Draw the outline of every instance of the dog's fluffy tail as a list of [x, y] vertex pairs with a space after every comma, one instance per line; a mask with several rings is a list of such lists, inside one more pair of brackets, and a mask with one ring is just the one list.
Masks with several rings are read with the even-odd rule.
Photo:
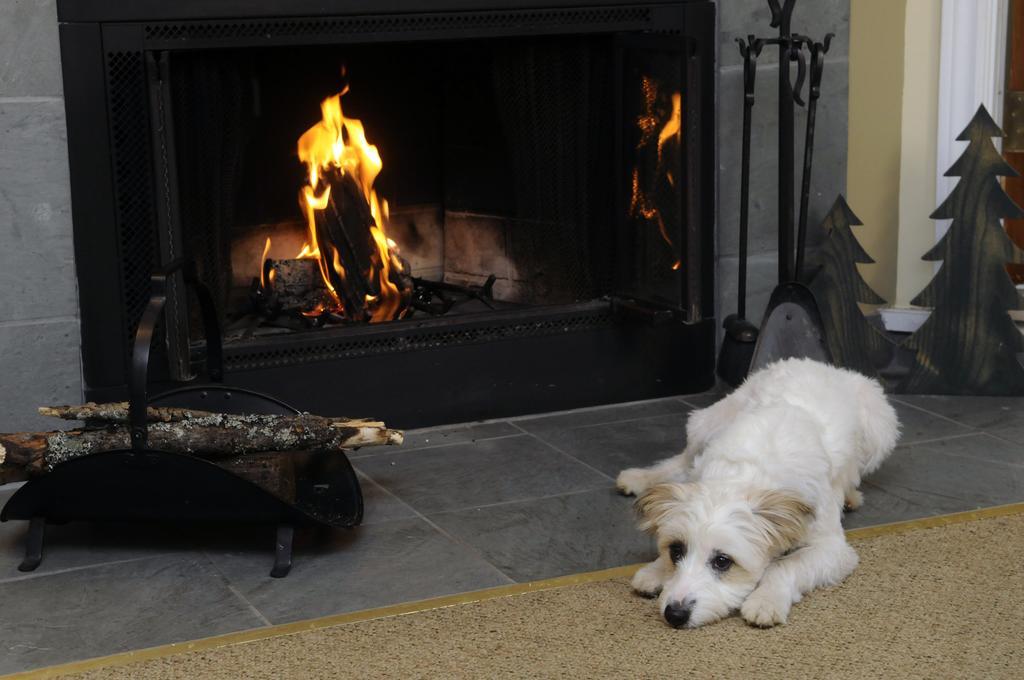
[[869, 474], [878, 468], [894, 449], [898, 440], [900, 427], [896, 411], [888, 401], [880, 384], [875, 380], [864, 378], [858, 394], [859, 415], [862, 435], [861, 466], [861, 476]]

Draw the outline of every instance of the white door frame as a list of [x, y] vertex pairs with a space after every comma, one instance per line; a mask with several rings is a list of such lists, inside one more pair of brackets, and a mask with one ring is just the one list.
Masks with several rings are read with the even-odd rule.
[[[966, 142], [957, 141], [956, 137], [963, 131], [980, 104], [984, 104], [997, 124], [1002, 125], [1005, 77], [1008, 0], [942, 0], [939, 77], [935, 180], [937, 203], [945, 200], [959, 179], [944, 174], [966, 148]], [[910, 307], [880, 309], [886, 329], [899, 332], [914, 332], [929, 317], [930, 309]], [[949, 227], [950, 220], [935, 220], [935, 242], [939, 241]], [[933, 269], [937, 272], [942, 263], [937, 261]], [[995, 140], [997, 148], [1001, 148], [1001, 140]]]

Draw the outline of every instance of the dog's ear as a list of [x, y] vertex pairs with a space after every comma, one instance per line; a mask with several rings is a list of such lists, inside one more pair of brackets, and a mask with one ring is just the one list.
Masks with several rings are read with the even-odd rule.
[[768, 544], [783, 552], [795, 547], [801, 541], [810, 522], [814, 516], [813, 509], [795, 492], [774, 490], [757, 493], [751, 500], [753, 514], [758, 522], [760, 531]]
[[640, 519], [639, 528], [645, 532], [653, 533], [669, 513], [692, 494], [695, 486], [691, 483], [662, 483], [652, 487], [636, 499], [634, 506]]

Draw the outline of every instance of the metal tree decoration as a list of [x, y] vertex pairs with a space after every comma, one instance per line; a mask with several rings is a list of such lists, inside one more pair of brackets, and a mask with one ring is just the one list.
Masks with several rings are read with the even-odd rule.
[[871, 264], [875, 261], [866, 253], [853, 233], [852, 228], [863, 224], [849, 207], [844, 197], [839, 195], [821, 226], [829, 235], [820, 250], [821, 265], [809, 286], [818, 304], [825, 330], [826, 343], [835, 364], [873, 377], [891, 359], [892, 343], [876, 328], [869, 323], [858, 306], [858, 302], [877, 305], [885, 302], [864, 280], [857, 268], [857, 263]]
[[906, 393], [1010, 395], [1024, 394], [1024, 370], [1017, 355], [1024, 350], [1024, 339], [1007, 312], [1020, 306], [1017, 292], [1006, 271], [1006, 263], [1024, 261], [1024, 253], [1011, 241], [999, 220], [1024, 216], [1024, 212], [1002, 190], [998, 177], [1018, 175], [999, 154], [991, 138], [1004, 136], [983, 105], [957, 140], [970, 142], [966, 150], [945, 174], [961, 178], [949, 196], [932, 214], [931, 219], [953, 219], [944, 237], [921, 259], [943, 263], [937, 275], [911, 304], [934, 308], [926, 322], [903, 345], [917, 354], [911, 370], [897, 388]]

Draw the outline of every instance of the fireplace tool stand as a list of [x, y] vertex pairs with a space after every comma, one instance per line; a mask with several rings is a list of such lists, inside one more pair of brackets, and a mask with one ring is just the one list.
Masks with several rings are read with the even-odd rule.
[[[771, 26], [778, 29], [778, 37], [760, 38], [750, 35], [747, 42], [739, 41], [746, 69], [756, 69], [753, 59], [764, 46], [773, 45], [779, 47], [778, 143], [778, 284], [771, 296], [759, 331], [756, 335], [741, 327], [735, 314], [727, 318], [726, 333], [733, 331], [733, 342], [723, 344], [723, 349], [732, 347], [732, 361], [719, 362], [719, 376], [731, 384], [739, 384], [748, 372], [783, 358], [804, 357], [830, 362], [830, 356], [824, 341], [824, 329], [816, 301], [805, 283], [808, 279], [804, 271], [807, 219], [812, 166], [815, 120], [825, 56], [834, 35], [828, 34], [821, 43], [791, 30], [791, 22], [796, 0], [768, 0], [771, 16]], [[794, 248], [795, 105], [807, 106], [808, 111], [801, 185], [799, 227]], [[757, 340], [752, 352], [736, 352], [742, 341], [751, 342], [754, 336]], [[740, 270], [745, 281], [746, 249], [744, 244], [740, 257]], [[749, 162], [744, 162], [741, 185], [748, 185]], [[805, 79], [808, 79], [808, 103], [802, 101], [801, 92]], [[797, 78], [795, 84], [791, 81], [791, 64], [794, 60], [797, 64]], [[745, 223], [747, 194], [741, 194], [743, 217]], [[737, 361], [749, 357], [747, 367], [736, 366]], [[810, 55], [810, 69], [804, 53], [805, 47]], [[745, 242], [745, 224], [741, 224], [742, 238]], [[740, 304], [738, 319], [742, 319], [743, 306]]]
[[[362, 521], [363, 501], [359, 482], [346, 456], [341, 452], [311, 451], [282, 454], [283, 472], [294, 486], [294, 500], [289, 502], [211, 462], [195, 457], [147, 447], [147, 406], [175, 407], [238, 414], [293, 415], [300, 412], [271, 396], [223, 385], [221, 336], [211, 293], [179, 259], [152, 276], [152, 294], [135, 336], [131, 366], [129, 410], [131, 449], [97, 452], [56, 465], [50, 473], [31, 479], [12, 496], [0, 514], [0, 521], [15, 519], [30, 520], [25, 557], [18, 570], [31, 572], [41, 564], [46, 523], [60, 524], [75, 520], [104, 521], [235, 522], [276, 524], [277, 530], [272, 577], [285, 577], [291, 568], [294, 531], [296, 527], [353, 527]], [[180, 273], [194, 289], [200, 303], [206, 337], [208, 383], [180, 388], [148, 397], [148, 372], [151, 343], [166, 302], [169, 279]]]

